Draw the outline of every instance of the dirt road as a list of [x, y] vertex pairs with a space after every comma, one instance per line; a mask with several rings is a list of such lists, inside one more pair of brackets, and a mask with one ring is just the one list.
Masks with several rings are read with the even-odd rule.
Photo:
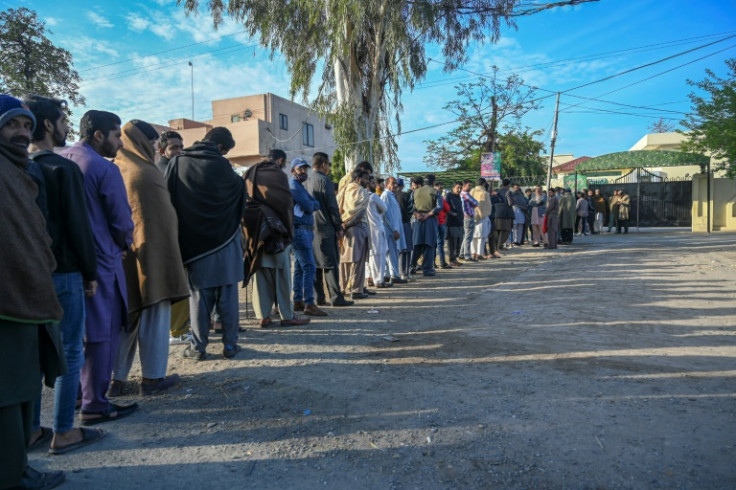
[[172, 347], [170, 370], [184, 377], [182, 387], [158, 398], [128, 397], [141, 403], [140, 413], [104, 426], [108, 437], [93, 446], [58, 458], [31, 453], [32, 466], [68, 470], [66, 488], [303, 488], [447, 489], [462, 488], [642, 488], [729, 489], [736, 486], [736, 234], [703, 235], [679, 232], [584, 237], [555, 252], [526, 247], [511, 251], [502, 259], [474, 263], [384, 291], [353, 308], [328, 310], [331, 315], [304, 328], [261, 330], [249, 319], [241, 343], [245, 350], [233, 361], [221, 358], [221, 345], [212, 344], [210, 360], [198, 364], [178, 358], [181, 347]]

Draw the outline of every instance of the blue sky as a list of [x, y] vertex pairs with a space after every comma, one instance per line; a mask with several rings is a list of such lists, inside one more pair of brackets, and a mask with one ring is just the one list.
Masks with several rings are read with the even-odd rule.
[[[195, 119], [211, 119], [211, 100], [269, 91], [288, 98], [288, 74], [278, 54], [270, 61], [268, 53], [230, 21], [214, 32], [209, 15], [187, 16], [174, 0], [132, 1], [90, 0], [82, 10], [79, 2], [39, 0], [12, 1], [0, 0], [2, 8], [25, 6], [36, 11], [52, 31], [51, 41], [73, 53], [75, 65], [83, 79], [80, 88], [88, 107], [116, 112], [125, 120], [138, 118], [157, 123], [191, 115], [189, 59], [194, 63]], [[478, 80], [468, 72], [487, 75], [495, 64], [503, 75], [516, 72], [529, 84], [539, 87], [538, 96], [563, 91], [736, 34], [736, 2], [732, 0], [605, 0], [595, 3], [557, 9], [517, 20], [518, 30], [504, 28], [498, 44], [472, 45], [463, 71], [444, 73], [439, 64], [431, 63], [425, 80], [412, 92], [404, 92], [402, 126], [405, 131], [452, 121], [453, 116], [441, 108], [455, 97], [454, 83]], [[632, 73], [562, 94], [556, 153], [593, 156], [626, 150], [647, 132], [647, 126], [662, 116], [677, 123], [690, 108], [686, 79], [702, 80], [707, 68], [724, 75], [726, 59], [736, 57], [736, 37]], [[402, 170], [413, 171], [428, 168], [423, 161], [425, 140], [436, 138], [453, 127], [449, 125], [405, 135], [398, 140]], [[542, 130], [547, 147], [554, 111], [554, 96], [544, 100], [542, 108], [525, 116], [523, 125]], [[428, 46], [429, 56], [442, 59], [437, 47]], [[596, 98], [607, 102], [591, 101], [574, 97]]]

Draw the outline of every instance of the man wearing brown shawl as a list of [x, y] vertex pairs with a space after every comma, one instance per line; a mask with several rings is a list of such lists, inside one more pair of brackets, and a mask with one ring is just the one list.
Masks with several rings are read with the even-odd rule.
[[340, 261], [340, 283], [345, 294], [352, 294], [352, 299], [364, 299], [368, 296], [364, 293], [365, 277], [365, 265], [369, 250], [369, 231], [366, 214], [370, 199], [370, 194], [365, 188], [371, 178], [366, 170], [357, 169], [350, 173], [350, 182], [340, 188], [337, 198], [345, 233], [341, 246]]
[[618, 212], [616, 228], [616, 233], [622, 233], [622, 228], [624, 234], [628, 233], [629, 229], [630, 210], [631, 200], [630, 196], [622, 189], [620, 188], [618, 198]]
[[56, 296], [52, 273], [56, 266], [43, 215], [35, 201], [39, 190], [26, 172], [28, 161], [28, 147], [35, 124], [35, 117], [18, 99], [0, 94], [0, 210], [0, 251], [0, 365], [0, 478], [0, 488], [53, 488], [65, 481], [62, 471], [41, 473], [28, 466], [26, 448], [31, 436], [33, 413], [33, 402], [41, 395], [39, 380], [43, 371], [46, 375], [45, 383], [53, 388], [56, 375], [64, 372], [51, 372], [63, 366], [63, 358], [48, 356], [45, 351], [49, 338], [43, 324], [61, 321], [63, 313]]
[[166, 377], [169, 349], [169, 332], [172, 304], [189, 296], [189, 290], [179, 250], [177, 218], [163, 175], [156, 166], [154, 146], [159, 136], [151, 124], [135, 119], [123, 126], [121, 139], [124, 147], [119, 150], [115, 162], [120, 169], [125, 185], [134, 223], [133, 243], [124, 260], [128, 297], [129, 325], [121, 340], [113, 373], [111, 394], [122, 394], [122, 387], [130, 372], [138, 345], [140, 352], [142, 376], [140, 391], [143, 395], [155, 394], [176, 385], [180, 377], [175, 374]]
[[282, 150], [272, 149], [266, 159], [249, 168], [244, 177], [248, 198], [243, 220], [246, 245], [244, 260], [246, 283], [253, 275], [253, 308], [262, 328], [272, 327], [270, 315], [274, 301], [278, 306], [282, 326], [309, 324], [310, 319], [300, 317], [295, 314], [291, 300], [291, 269], [290, 246], [293, 236], [293, 201], [287, 177], [283, 170], [286, 160], [286, 154]]

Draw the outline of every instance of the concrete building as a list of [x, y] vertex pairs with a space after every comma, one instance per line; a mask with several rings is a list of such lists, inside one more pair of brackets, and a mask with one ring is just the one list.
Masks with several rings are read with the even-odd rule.
[[213, 127], [224, 126], [232, 132], [236, 145], [226, 156], [235, 167], [247, 167], [259, 161], [274, 147], [285, 151], [289, 160], [300, 156], [309, 161], [315, 152], [321, 151], [333, 156], [336, 147], [331, 126], [323, 119], [306, 107], [270, 93], [212, 101], [212, 119], [205, 121], [195, 121], [185, 118], [169, 120], [169, 127], [182, 135], [185, 147], [200, 139]]

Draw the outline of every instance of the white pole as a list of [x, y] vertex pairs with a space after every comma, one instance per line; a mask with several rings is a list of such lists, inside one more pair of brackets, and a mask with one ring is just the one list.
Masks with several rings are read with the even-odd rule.
[[559, 109], [560, 92], [558, 91], [556, 99], [556, 105], [554, 119], [553, 128], [551, 136], [550, 153], [550, 158], [548, 170], [547, 185], [547, 189], [549, 189], [551, 185], [551, 179], [555, 146], [557, 133], [557, 128]]

